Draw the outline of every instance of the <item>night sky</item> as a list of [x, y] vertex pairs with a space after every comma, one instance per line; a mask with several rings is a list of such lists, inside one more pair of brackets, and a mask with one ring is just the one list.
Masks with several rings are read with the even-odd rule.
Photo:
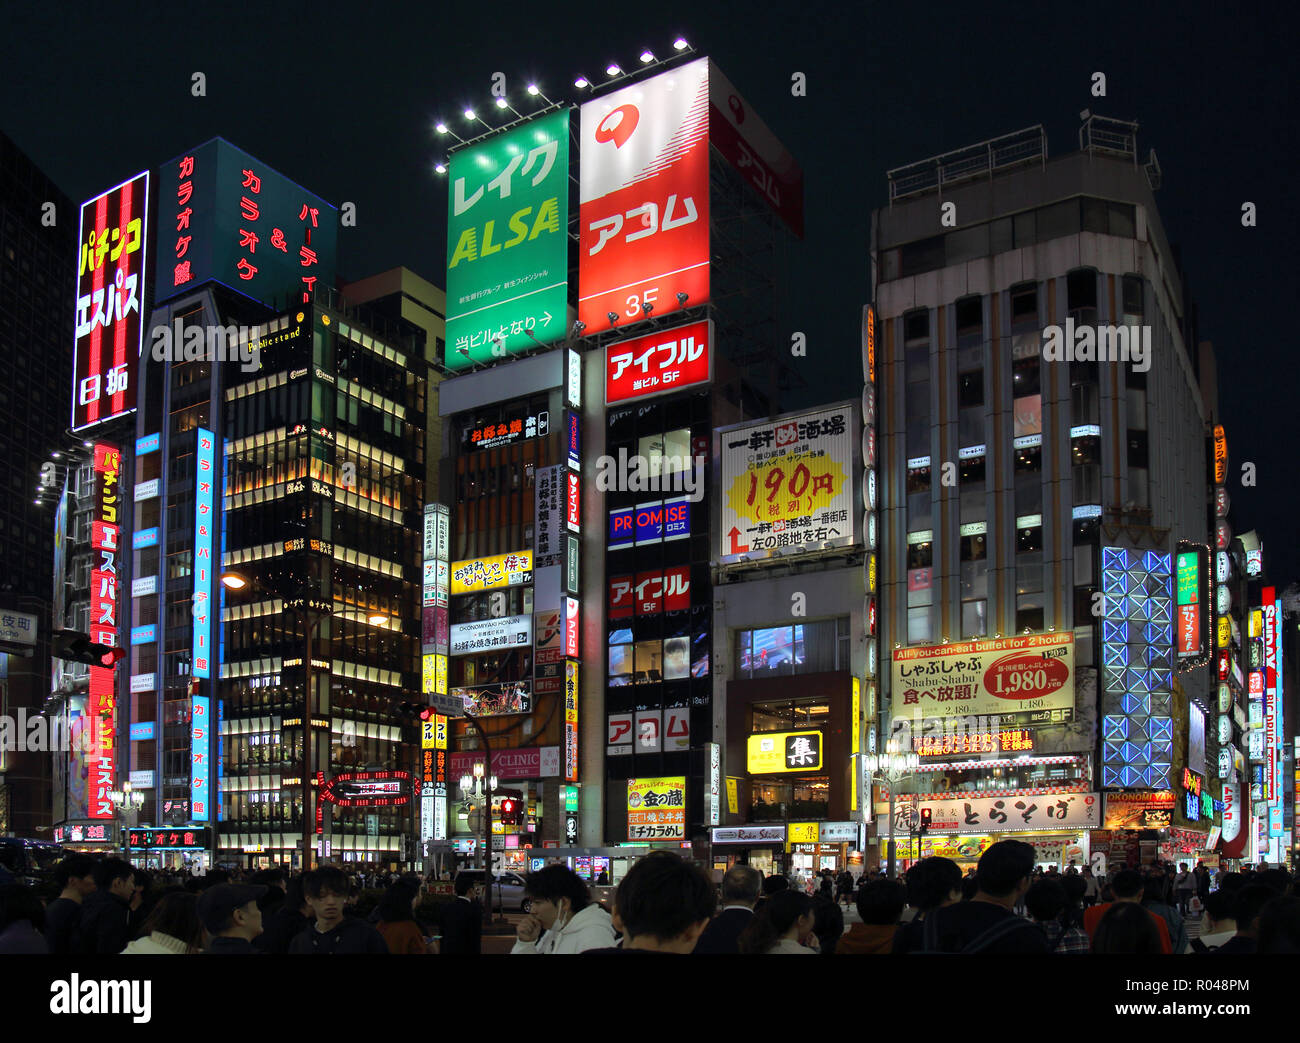
[[[341, 275], [352, 279], [401, 264], [442, 286], [447, 185], [431, 168], [441, 154], [432, 126], [438, 116], [460, 129], [466, 104], [488, 113], [492, 73], [504, 71], [515, 107], [526, 113], [524, 87], [533, 78], [552, 100], [581, 101], [572, 79], [581, 72], [599, 84], [611, 59], [631, 69], [645, 46], [665, 57], [678, 33], [713, 58], [803, 165], [807, 189], [807, 232], [793, 296], [795, 325], [808, 333], [807, 390], [798, 405], [843, 398], [843, 367], [856, 371], [861, 307], [866, 297], [870, 211], [887, 201], [886, 169], [1038, 123], [1047, 127], [1050, 156], [1076, 150], [1079, 109], [1139, 122], [1139, 154], [1157, 149], [1165, 182], [1156, 197], [1169, 238], [1181, 251], [1204, 338], [1215, 342], [1232, 465], [1230, 489], [1235, 531], [1260, 530], [1269, 578], [1283, 587], [1300, 573], [1293, 518], [1300, 500], [1294, 453], [1295, 348], [1279, 322], [1299, 298], [1284, 246], [1297, 232], [1295, 189], [1285, 187], [1297, 150], [1293, 65], [1296, 16], [1279, 5], [1262, 14], [1207, 4], [787, 4], [663, 5], [478, 3], [401, 5], [267, 2], [237, 12], [209, 4], [58, 3], [9, 5], [0, 42], [0, 126], [76, 202], [218, 134], [334, 203], [356, 202], [358, 226], [340, 230]], [[1243, 461], [1258, 465], [1258, 488], [1240, 488]], [[1107, 98], [1088, 93], [1093, 71], [1107, 74]], [[791, 73], [807, 74], [807, 98], [790, 96]], [[1241, 227], [1242, 202], [1258, 205], [1258, 227]], [[191, 97], [192, 72], [207, 76], [207, 98]]]

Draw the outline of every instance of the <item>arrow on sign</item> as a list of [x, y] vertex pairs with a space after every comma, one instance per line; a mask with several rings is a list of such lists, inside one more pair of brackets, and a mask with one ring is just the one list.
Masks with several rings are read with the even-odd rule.
[[549, 312], [545, 311], [543, 312], [544, 318], [542, 322], [542, 326], [548, 325], [550, 320], [551, 320], [552, 316]]
[[738, 540], [740, 530], [733, 526], [728, 534], [730, 545], [728, 553], [733, 554], [738, 554], [743, 552], [748, 547], [742, 547]]

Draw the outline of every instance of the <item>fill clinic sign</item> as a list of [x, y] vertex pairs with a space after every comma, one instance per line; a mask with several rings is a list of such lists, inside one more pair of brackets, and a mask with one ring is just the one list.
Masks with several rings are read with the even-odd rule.
[[136, 378], [143, 334], [143, 311], [146, 300], [145, 270], [148, 221], [149, 173], [145, 171], [81, 205], [77, 270], [71, 428], [78, 432], [133, 411], [136, 407]]
[[563, 339], [567, 320], [569, 112], [566, 108], [454, 153], [449, 164], [446, 365], [451, 371], [499, 359]]

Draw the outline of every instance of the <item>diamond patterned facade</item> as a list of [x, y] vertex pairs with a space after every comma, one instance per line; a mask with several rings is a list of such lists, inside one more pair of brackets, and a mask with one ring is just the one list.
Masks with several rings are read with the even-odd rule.
[[1175, 664], [1175, 638], [1172, 554], [1155, 551], [1138, 551], [1115, 547], [1102, 547], [1102, 592], [1104, 596], [1102, 626], [1102, 787], [1107, 788], [1170, 789], [1173, 749], [1172, 687]]

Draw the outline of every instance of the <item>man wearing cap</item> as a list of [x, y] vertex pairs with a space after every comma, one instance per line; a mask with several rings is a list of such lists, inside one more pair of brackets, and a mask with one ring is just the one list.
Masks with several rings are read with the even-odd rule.
[[197, 912], [204, 926], [212, 937], [205, 952], [212, 954], [256, 954], [250, 942], [263, 932], [262, 915], [257, 902], [268, 890], [264, 885], [222, 883], [204, 890], [197, 904]]

